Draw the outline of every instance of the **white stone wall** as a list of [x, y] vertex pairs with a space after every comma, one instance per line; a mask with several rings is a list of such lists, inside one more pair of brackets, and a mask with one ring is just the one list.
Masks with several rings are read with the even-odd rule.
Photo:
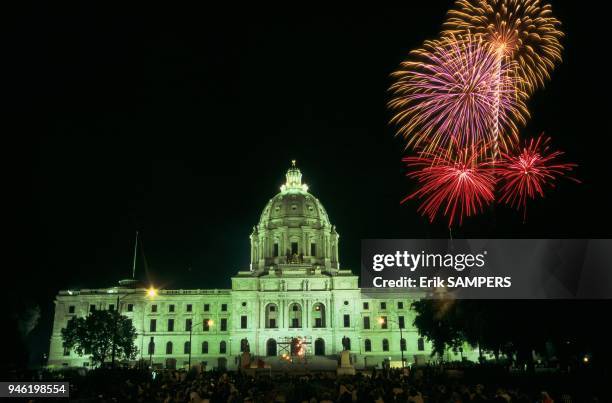
[[[131, 318], [138, 334], [136, 344], [140, 351], [138, 357], [163, 367], [173, 364], [167, 359], [175, 359], [177, 367], [183, 367], [188, 362], [188, 355], [184, 351], [184, 343], [190, 339], [185, 321], [190, 318], [193, 324], [192, 341], [192, 364], [206, 363], [209, 369], [225, 364], [218, 359], [225, 360], [227, 368], [235, 368], [240, 352], [240, 341], [246, 338], [250, 346], [251, 354], [267, 361], [267, 341], [272, 338], [279, 343], [292, 337], [302, 337], [312, 343], [307, 346], [307, 357], [314, 358], [315, 342], [319, 338], [324, 341], [326, 357], [332, 358], [342, 351], [342, 339], [347, 336], [351, 342], [351, 350], [358, 366], [380, 364], [383, 360], [400, 361], [400, 343], [399, 316], [404, 318], [405, 328], [402, 333], [406, 343], [405, 359], [408, 363], [415, 362], [418, 355], [427, 360], [431, 352], [429, 343], [424, 343], [424, 350], [419, 350], [419, 335], [413, 326], [414, 312], [409, 308], [413, 299], [407, 294], [392, 294], [365, 292], [356, 287], [357, 277], [352, 275], [338, 276], [275, 278], [271, 275], [262, 277], [233, 277], [233, 290], [162, 290], [153, 298], [148, 297], [145, 290], [104, 289], [61, 292], [56, 299], [55, 317], [48, 364], [55, 367], [68, 366], [84, 366], [89, 360], [88, 356], [80, 357], [73, 351], [65, 357], [61, 339], [61, 330], [73, 315], [86, 316], [92, 304], [98, 309], [108, 309], [111, 304], [116, 305], [117, 291], [120, 297], [121, 313]], [[272, 302], [278, 307], [276, 328], [266, 328], [266, 306]], [[315, 304], [323, 304], [325, 313], [325, 327], [316, 329], [313, 313]], [[291, 328], [291, 304], [301, 305], [301, 328]], [[377, 319], [383, 316], [388, 317], [388, 328], [383, 330]], [[147, 353], [151, 336], [155, 343], [155, 353], [151, 356]], [[203, 321], [209, 319], [214, 322], [207, 332], [203, 330]], [[466, 348], [464, 356], [475, 358], [475, 352]], [[166, 355], [166, 345], [170, 341], [173, 346], [172, 353]], [[150, 321], [156, 319], [156, 331], [150, 332]], [[364, 329], [364, 317], [369, 317], [370, 329]], [[174, 330], [168, 330], [168, 319], [174, 319]], [[208, 341], [208, 353], [202, 353], [202, 343]], [[220, 353], [220, 342], [226, 342], [226, 353]], [[221, 330], [222, 319], [227, 320], [227, 330]], [[242, 316], [246, 317], [246, 329], [241, 327]], [[384, 339], [388, 340], [388, 352], [383, 349]], [[371, 351], [366, 351], [366, 340], [370, 341]], [[348, 315], [348, 326], [345, 326], [344, 315]], [[277, 354], [281, 353], [282, 347], [277, 344]], [[188, 312], [187, 305], [192, 305], [192, 311]], [[153, 305], [157, 305], [157, 312], [153, 312]], [[170, 312], [170, 305], [174, 305], [174, 312]], [[70, 306], [74, 306], [74, 313], [70, 313]], [[128, 304], [132, 305], [132, 311], [128, 311]], [[325, 279], [329, 283], [325, 290]]]

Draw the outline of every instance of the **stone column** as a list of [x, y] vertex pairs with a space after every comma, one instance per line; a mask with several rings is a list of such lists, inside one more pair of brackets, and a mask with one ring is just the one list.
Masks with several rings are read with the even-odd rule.
[[284, 227], [283, 230], [283, 246], [282, 255], [286, 257], [287, 249], [289, 249], [288, 238], [288, 231], [287, 227]]
[[279, 300], [278, 309], [279, 307], [279, 317], [281, 324], [281, 326], [280, 327], [284, 329], [285, 327], [285, 301], [283, 300]]

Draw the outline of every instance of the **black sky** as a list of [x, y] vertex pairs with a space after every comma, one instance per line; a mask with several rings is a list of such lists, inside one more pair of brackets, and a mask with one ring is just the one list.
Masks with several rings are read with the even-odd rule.
[[[8, 38], [19, 62], [16, 100], [35, 127], [25, 133], [31, 170], [32, 220], [26, 266], [16, 274], [14, 291], [30, 290], [49, 313], [51, 301], [59, 289], [110, 286], [130, 273], [134, 231], [141, 230], [151, 280], [166, 287], [229, 288], [229, 277], [249, 263], [248, 236], [267, 200], [276, 193], [291, 159], [296, 159], [313, 193], [322, 201], [341, 236], [340, 251], [342, 265], [358, 273], [361, 238], [447, 237], [449, 232], [443, 222], [431, 225], [417, 214], [415, 204], [398, 205], [414, 185], [403, 176], [401, 142], [394, 138], [385, 107], [389, 76], [411, 49], [436, 36], [451, 1], [431, 1], [384, 7], [376, 5], [313, 9], [214, 8], [152, 8], [148, 6], [128, 8], [89, 2], [71, 5], [39, 4], [18, 15]], [[611, 237], [609, 152], [604, 143], [609, 135], [609, 101], [605, 102], [607, 62], [600, 56], [605, 38], [605, 11], [585, 8], [580, 2], [552, 2], [566, 32], [564, 58], [545, 89], [538, 92], [529, 103], [532, 119], [522, 136], [547, 132], [569, 160], [580, 163], [577, 175], [584, 183], [561, 182], [545, 201], [531, 204], [526, 225], [516, 212], [499, 207], [453, 231], [456, 237]], [[142, 259], [138, 271], [144, 276]]]

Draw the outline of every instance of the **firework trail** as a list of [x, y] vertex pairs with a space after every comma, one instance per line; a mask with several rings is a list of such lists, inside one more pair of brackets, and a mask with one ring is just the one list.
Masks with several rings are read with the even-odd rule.
[[451, 153], [445, 148], [439, 148], [433, 151], [424, 151], [418, 156], [402, 158], [407, 167], [413, 169], [407, 176], [416, 179], [419, 185], [418, 190], [403, 199], [401, 203], [415, 198], [422, 199], [418, 211], [432, 222], [439, 213], [448, 217], [449, 229], [457, 220], [461, 226], [464, 216], [471, 216], [480, 212], [483, 208], [494, 200], [494, 193], [495, 179], [490, 160], [483, 152], [484, 147], [477, 145], [461, 147], [455, 142]]
[[[531, 139], [516, 156], [502, 153], [502, 158], [494, 167], [494, 172], [500, 179], [501, 186], [499, 202], [507, 204], [519, 210], [523, 210], [523, 219], [526, 220], [527, 204], [528, 199], [534, 199], [538, 197], [544, 197], [544, 190], [555, 186], [556, 180], [564, 176], [575, 168], [576, 164], [558, 162], [558, 158], [564, 153], [560, 151], [551, 151], [548, 145], [550, 138], [541, 136], [537, 140]], [[572, 180], [579, 183], [577, 179], [567, 177]]]
[[[459, 34], [472, 35], [482, 38], [492, 45], [496, 51], [499, 67], [497, 74], [501, 83], [504, 73], [500, 67], [506, 61], [516, 61], [516, 72], [524, 81], [526, 93], [531, 93], [538, 87], [543, 86], [546, 79], [550, 79], [550, 73], [554, 68], [555, 62], [560, 61], [562, 48], [559, 39], [564, 35], [558, 28], [561, 22], [553, 17], [550, 4], [541, 4], [540, 0], [456, 0], [454, 9], [449, 11], [442, 35], [454, 35]], [[499, 152], [500, 123], [498, 119], [500, 94], [498, 94], [494, 105], [493, 146], [493, 159], [497, 159]]]
[[[397, 81], [391, 86], [392, 98], [388, 105], [394, 113], [391, 122], [399, 126], [398, 131], [407, 141], [407, 147], [415, 147], [427, 152], [443, 148], [452, 149], [455, 142], [461, 147], [471, 147], [475, 145], [500, 141], [503, 150], [509, 150], [518, 140], [518, 125], [524, 125], [529, 114], [525, 105], [526, 95], [521, 89], [521, 79], [514, 73], [516, 69], [515, 62], [504, 62], [500, 65], [497, 50], [484, 40], [466, 36], [450, 35], [440, 40], [426, 41], [423, 48], [412, 52], [409, 60], [402, 63], [400, 69], [391, 75]], [[501, 136], [496, 135], [493, 125], [502, 125]]]

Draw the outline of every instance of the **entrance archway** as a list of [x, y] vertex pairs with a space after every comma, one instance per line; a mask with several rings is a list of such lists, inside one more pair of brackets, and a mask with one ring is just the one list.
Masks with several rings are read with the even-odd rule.
[[275, 340], [273, 339], [269, 339], [266, 344], [266, 355], [269, 356], [276, 356], [277, 354], [277, 344]]
[[315, 339], [314, 352], [316, 356], [324, 356], [325, 354], [325, 343], [323, 339], [321, 338]]

